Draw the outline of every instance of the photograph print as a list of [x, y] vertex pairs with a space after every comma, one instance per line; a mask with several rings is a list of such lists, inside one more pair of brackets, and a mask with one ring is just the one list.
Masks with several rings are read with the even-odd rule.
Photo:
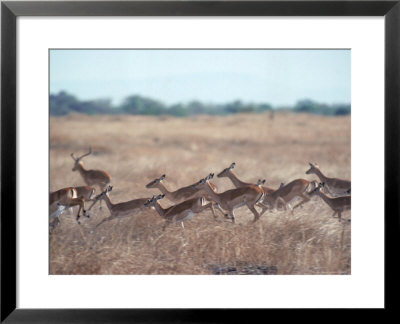
[[117, 49], [49, 49], [49, 275], [115, 275], [120, 274], [147, 275], [351, 275], [351, 51], [342, 49]]

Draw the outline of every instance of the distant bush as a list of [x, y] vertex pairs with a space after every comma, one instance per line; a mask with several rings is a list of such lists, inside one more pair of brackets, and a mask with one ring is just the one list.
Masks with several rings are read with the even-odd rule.
[[297, 102], [293, 109], [294, 112], [301, 112], [315, 114], [325, 115], [332, 116], [347, 115], [351, 113], [351, 106], [349, 103], [348, 105], [342, 104], [330, 105], [318, 103], [309, 99], [305, 99]]
[[[180, 103], [168, 106], [161, 102], [153, 99], [137, 95], [128, 96], [119, 106], [113, 106], [110, 100], [106, 99], [82, 101], [74, 96], [63, 91], [56, 94], [51, 94], [49, 102], [50, 108], [50, 115], [57, 116], [66, 115], [70, 113], [79, 113], [92, 115], [99, 114], [120, 114], [143, 115], [168, 115], [182, 117], [196, 115], [224, 115], [242, 113], [259, 113], [267, 111], [273, 111], [272, 105], [265, 103], [258, 104], [254, 103], [245, 103], [239, 100], [223, 104], [205, 104], [196, 100], [185, 104]], [[309, 99], [305, 99], [297, 102], [294, 107], [289, 107], [289, 110], [301, 113], [307, 113], [334, 116], [347, 115], [351, 113], [351, 105], [329, 105], [318, 103]]]

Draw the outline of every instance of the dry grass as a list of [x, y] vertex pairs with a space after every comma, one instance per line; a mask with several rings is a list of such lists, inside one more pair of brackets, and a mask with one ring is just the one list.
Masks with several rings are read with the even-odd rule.
[[[91, 144], [94, 154], [83, 159], [87, 168], [104, 169], [112, 175], [113, 190], [110, 195], [113, 202], [121, 202], [136, 198], [150, 197], [159, 191], [146, 189], [145, 184], [164, 173], [168, 176], [164, 182], [171, 190], [193, 183], [211, 172], [218, 172], [236, 161], [235, 173], [244, 181], [255, 182], [260, 178], [266, 178], [268, 186], [276, 187], [297, 178], [317, 179], [305, 174], [309, 161], [318, 163], [327, 175], [350, 179], [350, 117], [330, 117], [277, 113], [272, 121], [268, 115], [240, 115], [224, 117], [201, 116], [189, 118], [130, 116], [87, 116], [73, 115], [50, 119], [50, 190], [84, 183], [79, 174], [71, 171], [73, 164], [70, 153], [83, 154]], [[211, 274], [218, 268], [230, 267], [238, 269], [264, 267], [280, 274], [350, 274], [350, 224], [346, 221], [339, 223], [327, 205], [318, 197], [314, 197], [311, 201], [295, 211], [294, 217], [288, 212], [265, 213], [257, 223], [252, 224], [253, 215], [245, 206], [236, 211], [237, 225], [226, 220], [216, 223], [209, 211], [202, 212], [186, 223], [183, 231], [177, 223], [162, 231], [163, 221], [153, 209], [129, 217], [105, 223], [94, 232], [90, 232], [96, 224], [109, 215], [106, 206], [101, 211], [96, 205], [90, 219], [83, 218], [80, 226], [72, 216], [64, 215], [50, 238], [50, 274]], [[220, 192], [234, 187], [228, 179], [213, 179]], [[165, 207], [170, 203], [164, 199], [160, 203]], [[351, 217], [348, 211], [343, 218]]]

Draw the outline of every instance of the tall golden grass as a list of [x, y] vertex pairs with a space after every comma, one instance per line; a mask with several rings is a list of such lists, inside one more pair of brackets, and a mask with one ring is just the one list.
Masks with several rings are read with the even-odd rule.
[[[64, 117], [50, 117], [50, 191], [65, 187], [85, 184], [78, 172], [72, 172], [73, 162], [69, 154], [81, 155], [92, 146], [93, 154], [83, 159], [88, 169], [103, 169], [111, 174], [113, 189], [109, 196], [114, 203], [159, 194], [157, 190], [144, 188], [147, 183], [163, 174], [167, 175], [164, 184], [171, 190], [193, 183], [211, 172], [216, 173], [236, 161], [235, 173], [244, 181], [255, 182], [260, 178], [267, 180], [266, 186], [275, 187], [298, 178], [317, 180], [314, 176], [305, 175], [309, 162], [317, 162], [326, 175], [351, 179], [350, 117], [327, 117], [302, 114], [276, 113], [272, 120], [269, 114], [247, 114], [222, 117], [200, 116], [187, 118], [132, 116], [93, 116], [71, 115]], [[296, 209], [293, 215], [285, 211], [266, 212], [257, 223], [252, 223], [253, 215], [245, 206], [236, 210], [237, 225], [219, 216], [220, 222], [215, 222], [210, 211], [204, 211], [185, 223], [184, 229], [175, 223], [162, 232], [163, 219], [153, 210], [149, 209], [128, 217], [107, 222], [94, 231], [95, 225], [110, 214], [104, 204], [100, 211], [98, 204], [92, 209], [91, 218], [81, 218], [81, 226], [76, 223], [74, 215], [61, 215], [61, 222], [49, 236], [50, 274], [211, 274], [228, 269], [233, 273], [266, 273], [289, 274], [351, 274], [351, 249], [350, 212], [344, 213], [345, 220], [339, 223], [328, 206], [318, 197], [314, 197], [302, 208]], [[219, 192], [233, 188], [233, 184], [226, 178], [213, 178]], [[171, 204], [164, 198], [160, 203], [165, 207]]]

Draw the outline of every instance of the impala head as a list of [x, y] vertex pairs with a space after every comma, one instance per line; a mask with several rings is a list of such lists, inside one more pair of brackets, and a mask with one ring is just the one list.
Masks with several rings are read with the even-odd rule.
[[320, 192], [321, 188], [324, 187], [325, 183], [323, 182], [321, 183], [319, 183], [318, 186], [317, 186], [308, 194], [311, 196], [317, 194], [317, 192]]
[[78, 165], [83, 165], [83, 162], [81, 160], [82, 158], [91, 154], [92, 152], [92, 150], [90, 146], [89, 148], [89, 152], [84, 154], [81, 156], [77, 158], [76, 159], [73, 153], [71, 153], [72, 160], [73, 159], [75, 162], [74, 166], [72, 170], [72, 171], [76, 171], [78, 167]]
[[200, 180], [191, 187], [198, 189], [199, 189], [203, 186], [208, 183], [208, 181], [212, 179], [214, 175], [214, 173], [210, 173], [208, 176]]
[[106, 189], [94, 198], [95, 202], [96, 201], [100, 199], [102, 199], [107, 195], [108, 195], [109, 192], [112, 191], [113, 187], [114, 186], [108, 185]]
[[227, 177], [229, 172], [234, 168], [236, 163], [234, 162], [227, 168], [226, 168], [220, 172], [217, 176], [218, 177]]
[[281, 188], [285, 186], [285, 185], [282, 181], [279, 188]]
[[161, 195], [153, 196], [152, 198], [148, 199], [146, 203], [145, 202], [144, 206], [149, 207], [150, 207], [155, 204], [158, 200], [162, 199], [166, 196], [163, 194], [159, 194]]
[[159, 178], [157, 178], [146, 185], [146, 188], [154, 188], [165, 179], [166, 175], [164, 174]]
[[257, 186], [261, 186], [265, 184], [266, 180], [264, 178], [263, 180], [259, 179], [257, 182]]
[[306, 174], [311, 174], [315, 173], [316, 170], [319, 170], [319, 166], [317, 164], [313, 164], [309, 162], [310, 168], [310, 169], [306, 171]]

